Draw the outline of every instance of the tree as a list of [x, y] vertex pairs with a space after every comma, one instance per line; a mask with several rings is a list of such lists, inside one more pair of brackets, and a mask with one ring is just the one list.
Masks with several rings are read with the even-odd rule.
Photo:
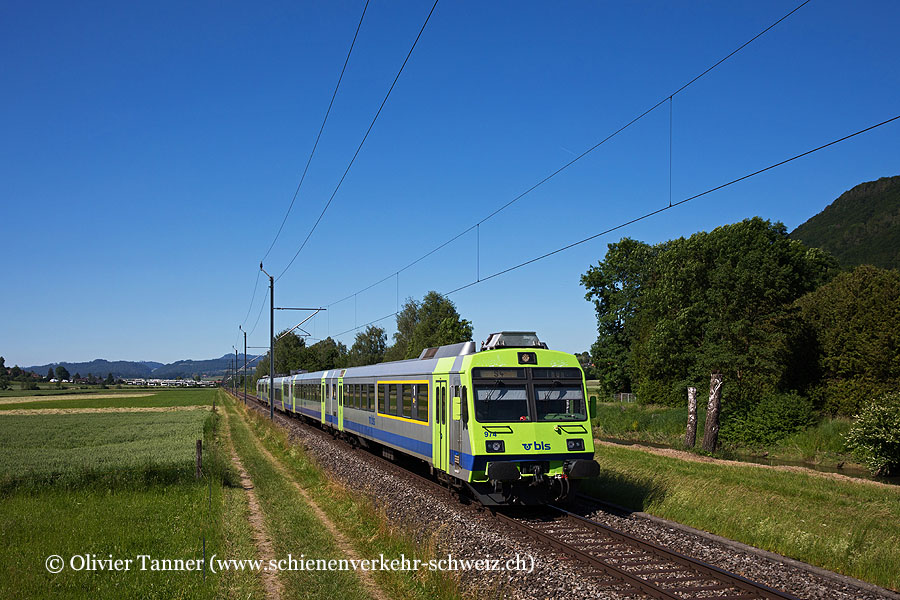
[[109, 372], [104, 382], [104, 384], [109, 385], [113, 385], [115, 382], [115, 380], [111, 372]]
[[58, 365], [55, 370], [56, 375], [56, 379], [60, 381], [64, 380], [68, 380], [70, 376], [69, 373], [65, 367], [61, 365]]
[[370, 324], [364, 331], [357, 332], [355, 340], [349, 351], [347, 364], [350, 366], [359, 366], [375, 364], [383, 362], [386, 348], [387, 337], [384, 329]]
[[0, 355], [0, 390], [6, 390], [9, 386], [9, 378], [6, 366], [5, 365], [5, 358]]
[[82, 379], [80, 373], [76, 373], [74, 377], [74, 381], [75, 379], [76, 381]]
[[[458, 343], [471, 340], [473, 328], [471, 322], [461, 318], [452, 301], [434, 291], [429, 291], [418, 308], [416, 315], [417, 322], [407, 345], [405, 358], [416, 358], [426, 348]], [[398, 320], [398, 331], [400, 325]]]
[[900, 272], [862, 265], [849, 272], [842, 272], [829, 282], [799, 299], [796, 303], [803, 321], [812, 331], [814, 343], [820, 350], [819, 366], [823, 382], [814, 398], [829, 412], [853, 415], [871, 398], [882, 396], [900, 386]]
[[606, 259], [582, 276], [588, 299], [594, 301], [598, 316], [598, 339], [591, 352], [604, 385], [633, 385], [640, 401], [683, 404], [687, 385], [699, 386], [716, 370], [724, 376], [723, 396], [733, 404], [754, 403], [766, 392], [796, 390], [809, 376], [810, 366], [798, 363], [798, 314], [791, 304], [833, 275], [835, 261], [820, 250], [806, 248], [802, 243], [789, 239], [784, 225], [755, 218], [652, 246], [626, 239], [611, 247]]
[[406, 356], [408, 347], [419, 321], [419, 304], [414, 298], [407, 298], [401, 310], [397, 315], [396, 320], [397, 330], [393, 336], [394, 343], [391, 347], [386, 349], [384, 359], [388, 361], [403, 360]]
[[50, 367], [49, 369], [48, 367], [48, 372], [46, 377], [46, 381], [50, 382], [49, 381], [54, 378], [54, 372], [52, 367]]

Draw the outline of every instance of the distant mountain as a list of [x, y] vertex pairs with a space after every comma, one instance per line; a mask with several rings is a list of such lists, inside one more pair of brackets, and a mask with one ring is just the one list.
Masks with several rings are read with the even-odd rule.
[[795, 229], [790, 235], [808, 246], [822, 248], [835, 256], [842, 267], [853, 267], [860, 264], [870, 264], [878, 267], [900, 269], [900, 176], [892, 176], [861, 184], [844, 193], [822, 211]]
[[153, 369], [142, 363], [127, 361], [110, 361], [102, 359], [97, 359], [89, 362], [71, 363], [67, 362], [55, 363], [37, 366], [25, 367], [25, 371], [31, 371], [43, 376], [47, 374], [48, 369], [54, 369], [58, 366], [62, 366], [74, 377], [77, 373], [86, 378], [91, 374], [104, 379], [111, 372], [115, 377], [126, 378], [148, 378]]
[[[235, 356], [234, 354], [227, 354], [219, 358], [204, 360], [184, 360], [161, 366], [153, 370], [151, 377], [162, 379], [169, 379], [177, 377], [189, 377], [195, 374], [206, 375], [222, 375], [227, 371], [231, 369]], [[242, 368], [244, 359], [244, 355], [238, 354], [238, 368]], [[255, 357], [250, 356], [247, 360], [253, 360]]]
[[[91, 374], [104, 378], [110, 373], [115, 377], [124, 379], [143, 378], [173, 379], [179, 377], [187, 378], [197, 374], [203, 376], [220, 376], [230, 369], [234, 358], [234, 354], [227, 354], [219, 358], [199, 361], [185, 360], [167, 364], [151, 361], [110, 361], [102, 359], [77, 363], [63, 362], [27, 367], [23, 369], [45, 376], [50, 368], [54, 369], [61, 364], [73, 377], [76, 373], [86, 377]], [[244, 355], [238, 355], [239, 367], [243, 367]], [[248, 356], [248, 361], [254, 360], [256, 356]]]

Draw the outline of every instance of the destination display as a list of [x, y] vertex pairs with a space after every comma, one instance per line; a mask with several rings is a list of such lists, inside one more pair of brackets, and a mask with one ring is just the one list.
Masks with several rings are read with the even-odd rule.
[[524, 369], [508, 368], [477, 368], [473, 370], [473, 377], [478, 378], [501, 379], [517, 379], [526, 377]]

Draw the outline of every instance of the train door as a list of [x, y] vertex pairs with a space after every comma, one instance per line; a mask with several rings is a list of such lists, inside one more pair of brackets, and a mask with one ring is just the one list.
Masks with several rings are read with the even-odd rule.
[[449, 387], [448, 409], [449, 413], [448, 418], [448, 431], [450, 435], [450, 468], [447, 472], [459, 473], [461, 466], [461, 441], [462, 431], [460, 390], [462, 386], [454, 385]]
[[339, 431], [343, 431], [344, 403], [344, 388], [342, 378], [338, 382], [338, 413], [337, 426]]
[[326, 416], [326, 408], [327, 386], [326, 380], [323, 378], [320, 383], [320, 399], [321, 421], [324, 425], [327, 421]]
[[434, 425], [438, 433], [438, 449], [436, 467], [443, 471], [448, 471], [449, 460], [450, 438], [448, 430], [448, 420], [447, 383], [447, 378], [440, 379], [436, 377], [435, 382], [435, 388], [434, 407], [435, 421]]

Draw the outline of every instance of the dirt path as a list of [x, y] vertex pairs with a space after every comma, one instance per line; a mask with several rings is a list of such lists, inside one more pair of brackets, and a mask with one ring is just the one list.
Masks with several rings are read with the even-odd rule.
[[155, 393], [123, 393], [121, 394], [65, 394], [41, 396], [23, 396], [9, 397], [0, 399], [0, 404], [11, 404], [29, 402], [35, 402], [59, 400], [92, 399], [119, 398], [135, 398], [146, 397], [155, 395]]
[[[247, 495], [248, 500], [249, 520], [253, 533], [253, 539], [257, 549], [258, 558], [266, 562], [275, 559], [274, 547], [266, 529], [262, 510], [254, 490], [253, 482], [238, 456], [230, 438], [229, 418], [228, 411], [223, 409], [225, 428], [228, 438], [228, 443], [231, 453], [231, 460], [239, 476], [242, 487]], [[283, 594], [283, 588], [275, 570], [262, 570], [260, 573], [267, 600], [280, 600]]]
[[[342, 550], [349, 560], [361, 560], [349, 541], [312, 498], [299, 484], [279, 459], [270, 453], [262, 444], [256, 435], [251, 435], [253, 440], [258, 449], [293, 486], [311, 508], [316, 516], [333, 536], [338, 547]], [[356, 573], [369, 595], [377, 600], [388, 600], [376, 583], [370, 571], [358, 570]]]
[[638, 444], [622, 444], [594, 439], [595, 446], [599, 445], [617, 448], [629, 448], [661, 456], [694, 462], [709, 463], [727, 466], [769, 469], [792, 472], [852, 483], [873, 485], [893, 489], [897, 489], [896, 485], [835, 473], [818, 471], [798, 466], [784, 465], [770, 465], [719, 459], [695, 454], [691, 452], [667, 448], [658, 448], [645, 446]]
[[209, 407], [201, 405], [195, 405], [192, 406], [150, 407], [123, 407], [89, 408], [43, 409], [20, 409], [0, 410], [0, 418], [5, 415], [48, 415], [71, 414], [94, 413], [113, 413], [136, 412], [163, 412], [193, 410], [209, 410]]

